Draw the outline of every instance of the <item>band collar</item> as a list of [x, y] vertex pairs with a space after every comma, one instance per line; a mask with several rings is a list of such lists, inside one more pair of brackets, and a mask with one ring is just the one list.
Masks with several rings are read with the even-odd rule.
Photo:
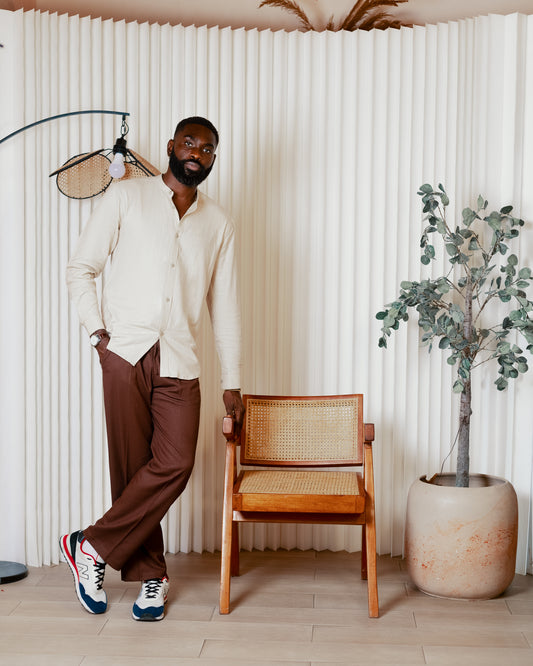
[[[165, 192], [167, 197], [171, 200], [174, 193], [172, 189], [167, 186], [163, 179], [163, 173], [156, 177], [158, 178], [161, 186]], [[201, 195], [200, 190], [196, 190], [196, 195], [194, 200], [186, 211], [185, 216], [193, 212], [197, 209], [199, 199]]]

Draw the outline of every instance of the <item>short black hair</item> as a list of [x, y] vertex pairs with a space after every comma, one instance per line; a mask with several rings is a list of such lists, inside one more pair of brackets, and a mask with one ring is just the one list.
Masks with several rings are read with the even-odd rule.
[[189, 117], [182, 120], [177, 124], [174, 134], [174, 137], [179, 132], [186, 126], [192, 124], [201, 125], [207, 128], [214, 134], [216, 141], [217, 147], [219, 142], [219, 135], [217, 130], [213, 124], [207, 119], [203, 117], [197, 116], [192, 116], [194, 117]]

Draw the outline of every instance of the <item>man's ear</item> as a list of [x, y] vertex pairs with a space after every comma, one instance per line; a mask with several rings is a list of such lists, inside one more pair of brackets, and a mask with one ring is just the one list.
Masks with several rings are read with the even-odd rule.
[[167, 155], [169, 158], [173, 150], [174, 140], [172, 139], [170, 139], [167, 144]]

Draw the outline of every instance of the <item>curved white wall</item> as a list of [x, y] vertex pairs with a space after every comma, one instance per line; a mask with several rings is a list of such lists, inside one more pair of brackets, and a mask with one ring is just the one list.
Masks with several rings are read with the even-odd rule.
[[[239, 228], [245, 350], [245, 392], [304, 393], [363, 392], [366, 397], [366, 420], [376, 423], [376, 478], [379, 551], [396, 554], [402, 551], [404, 510], [409, 483], [419, 474], [437, 472], [454, 435], [457, 405], [450, 393], [451, 372], [443, 356], [419, 350], [416, 322], [398, 334], [387, 351], [378, 350], [379, 324], [373, 315], [395, 296], [400, 280], [424, 275], [417, 250], [422, 220], [416, 190], [423, 181], [444, 182], [458, 211], [483, 193], [495, 207], [512, 201], [525, 219], [533, 220], [533, 130], [533, 23], [530, 17], [492, 17], [398, 31], [367, 33], [309, 33], [175, 27], [73, 18], [30, 12], [1, 12], [1, 76], [7, 83], [0, 113], [0, 135], [55, 113], [93, 108], [130, 111], [128, 145], [164, 169], [166, 143], [178, 118], [195, 113], [209, 116], [220, 129], [221, 143], [216, 167], [205, 188], [234, 214]], [[113, 144], [120, 121], [110, 116], [84, 116], [41, 125], [1, 145], [2, 242], [0, 248], [2, 326], [0, 415], [2, 420], [0, 496], [7, 513], [0, 523], [0, 557], [36, 564], [58, 562], [58, 535], [95, 520], [109, 503], [99, 366], [67, 300], [63, 269], [92, 203], [67, 200], [47, 175], [71, 155]], [[530, 531], [533, 372], [523, 377], [503, 396], [491, 386], [497, 369], [485, 369], [476, 378], [473, 426], [473, 469], [509, 477], [519, 492], [521, 514], [518, 571], [526, 571]], [[164, 522], [170, 551], [211, 550], [219, 547], [223, 452], [220, 424], [222, 405], [210, 329], [206, 323], [203, 339], [203, 416], [198, 460], [190, 486]], [[358, 528], [245, 526], [243, 547], [359, 549]], [[524, 235], [523, 256], [533, 256], [531, 239]]]

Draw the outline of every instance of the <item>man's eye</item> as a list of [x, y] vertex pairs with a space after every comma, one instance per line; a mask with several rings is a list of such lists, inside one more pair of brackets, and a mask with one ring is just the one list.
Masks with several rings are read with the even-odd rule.
[[208, 154], [212, 154], [212, 149], [208, 148], [204, 148], [203, 151], [204, 153]]
[[184, 144], [188, 147], [192, 146], [192, 142], [188, 140], [185, 140]]

